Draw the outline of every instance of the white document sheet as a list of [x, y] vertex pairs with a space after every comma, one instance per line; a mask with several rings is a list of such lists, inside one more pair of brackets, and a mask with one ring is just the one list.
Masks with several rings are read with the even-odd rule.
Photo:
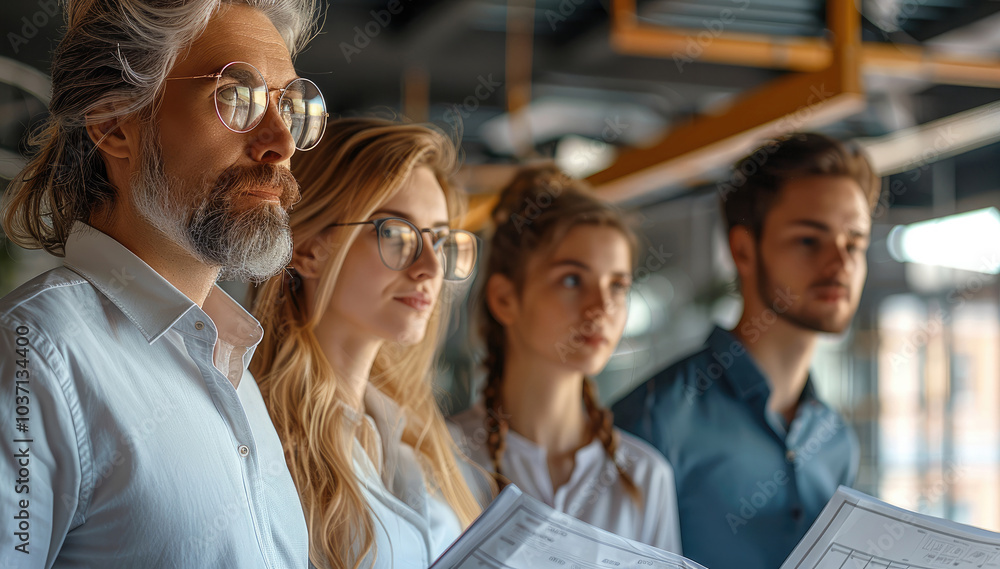
[[508, 485], [467, 531], [452, 544], [431, 567], [431, 569], [540, 569], [545, 568], [568, 569], [704, 569], [701, 565], [678, 555], [618, 536], [556, 511], [538, 500], [524, 494], [516, 486]]
[[892, 506], [860, 492], [841, 486], [805, 536], [782, 565], [782, 569], [1000, 569], [1000, 534], [942, 519], [916, 513]]

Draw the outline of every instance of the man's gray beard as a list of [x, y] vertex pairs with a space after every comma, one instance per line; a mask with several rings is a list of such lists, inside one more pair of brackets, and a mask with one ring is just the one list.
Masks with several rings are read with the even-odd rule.
[[237, 280], [259, 283], [274, 275], [290, 262], [292, 254], [292, 237], [288, 222], [288, 213], [278, 204], [266, 204], [239, 211], [234, 208], [232, 200], [235, 196], [225, 195], [214, 180], [206, 195], [197, 196], [198, 206], [192, 210], [190, 189], [182, 187], [180, 181], [165, 174], [157, 130], [151, 126], [143, 134], [140, 164], [131, 181], [137, 212], [149, 223], [171, 241], [177, 244], [207, 265], [220, 268], [218, 280]]

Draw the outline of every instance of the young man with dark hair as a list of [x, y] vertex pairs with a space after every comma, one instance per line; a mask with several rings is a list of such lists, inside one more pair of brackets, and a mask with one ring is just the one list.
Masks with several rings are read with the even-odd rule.
[[664, 453], [675, 470], [684, 554], [712, 569], [776, 569], [802, 537], [839, 484], [852, 484], [859, 456], [855, 435], [841, 417], [819, 399], [808, 372], [819, 334], [844, 332], [857, 309], [867, 271], [866, 256], [873, 210], [879, 197], [880, 181], [863, 155], [828, 137], [817, 134], [796, 134], [768, 142], [735, 165], [734, 183], [729, 185], [722, 198], [732, 256], [737, 269], [744, 305], [740, 321], [731, 332], [716, 327], [701, 350], [661, 371], [613, 407], [617, 425], [646, 439]]

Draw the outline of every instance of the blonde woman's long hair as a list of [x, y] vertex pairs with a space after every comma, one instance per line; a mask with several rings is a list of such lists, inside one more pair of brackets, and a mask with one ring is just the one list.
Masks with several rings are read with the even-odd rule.
[[[321, 144], [292, 163], [303, 197], [289, 216], [295, 244], [321, 236], [330, 256], [325, 273], [319, 277], [313, 306], [307, 306], [306, 297], [292, 286], [288, 274], [275, 276], [250, 293], [253, 310], [265, 331], [250, 367], [283, 445], [288, 466], [299, 493], [309, 530], [310, 559], [317, 567], [356, 568], [374, 549], [374, 524], [353, 467], [353, 441], [356, 435], [370, 456], [378, 456], [365, 421], [353, 420], [345, 394], [313, 331], [329, 304], [348, 250], [363, 226], [326, 228], [332, 223], [366, 220], [397, 192], [417, 166], [429, 166], [444, 190], [451, 219], [456, 219], [462, 205], [448, 181], [456, 166], [456, 148], [449, 138], [431, 127], [366, 118], [332, 121]], [[436, 345], [443, 333], [442, 318], [449, 313], [446, 283], [421, 342], [407, 346], [386, 341], [377, 355], [369, 381], [399, 405], [407, 422], [401, 439], [416, 450], [430, 491], [440, 492], [465, 527], [481, 512], [457, 465], [458, 452], [435, 400], [430, 379]]]

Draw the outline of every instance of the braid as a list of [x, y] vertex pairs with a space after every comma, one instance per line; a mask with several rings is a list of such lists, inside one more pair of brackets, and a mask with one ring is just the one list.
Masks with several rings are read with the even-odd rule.
[[500, 390], [503, 374], [503, 360], [502, 356], [503, 330], [499, 326], [487, 332], [487, 355], [484, 363], [487, 370], [487, 380], [483, 391], [486, 416], [484, 420], [487, 433], [487, 445], [497, 482], [501, 489], [508, 482], [502, 475], [501, 465], [504, 452], [506, 448], [506, 437], [509, 425], [502, 415]]
[[582, 392], [583, 399], [590, 422], [592, 436], [600, 440], [608, 456], [614, 464], [627, 493], [637, 505], [642, 505], [642, 498], [641, 491], [616, 458], [619, 441], [619, 437], [613, 426], [613, 416], [610, 410], [600, 405], [594, 389], [594, 383], [588, 378], [584, 378]]

